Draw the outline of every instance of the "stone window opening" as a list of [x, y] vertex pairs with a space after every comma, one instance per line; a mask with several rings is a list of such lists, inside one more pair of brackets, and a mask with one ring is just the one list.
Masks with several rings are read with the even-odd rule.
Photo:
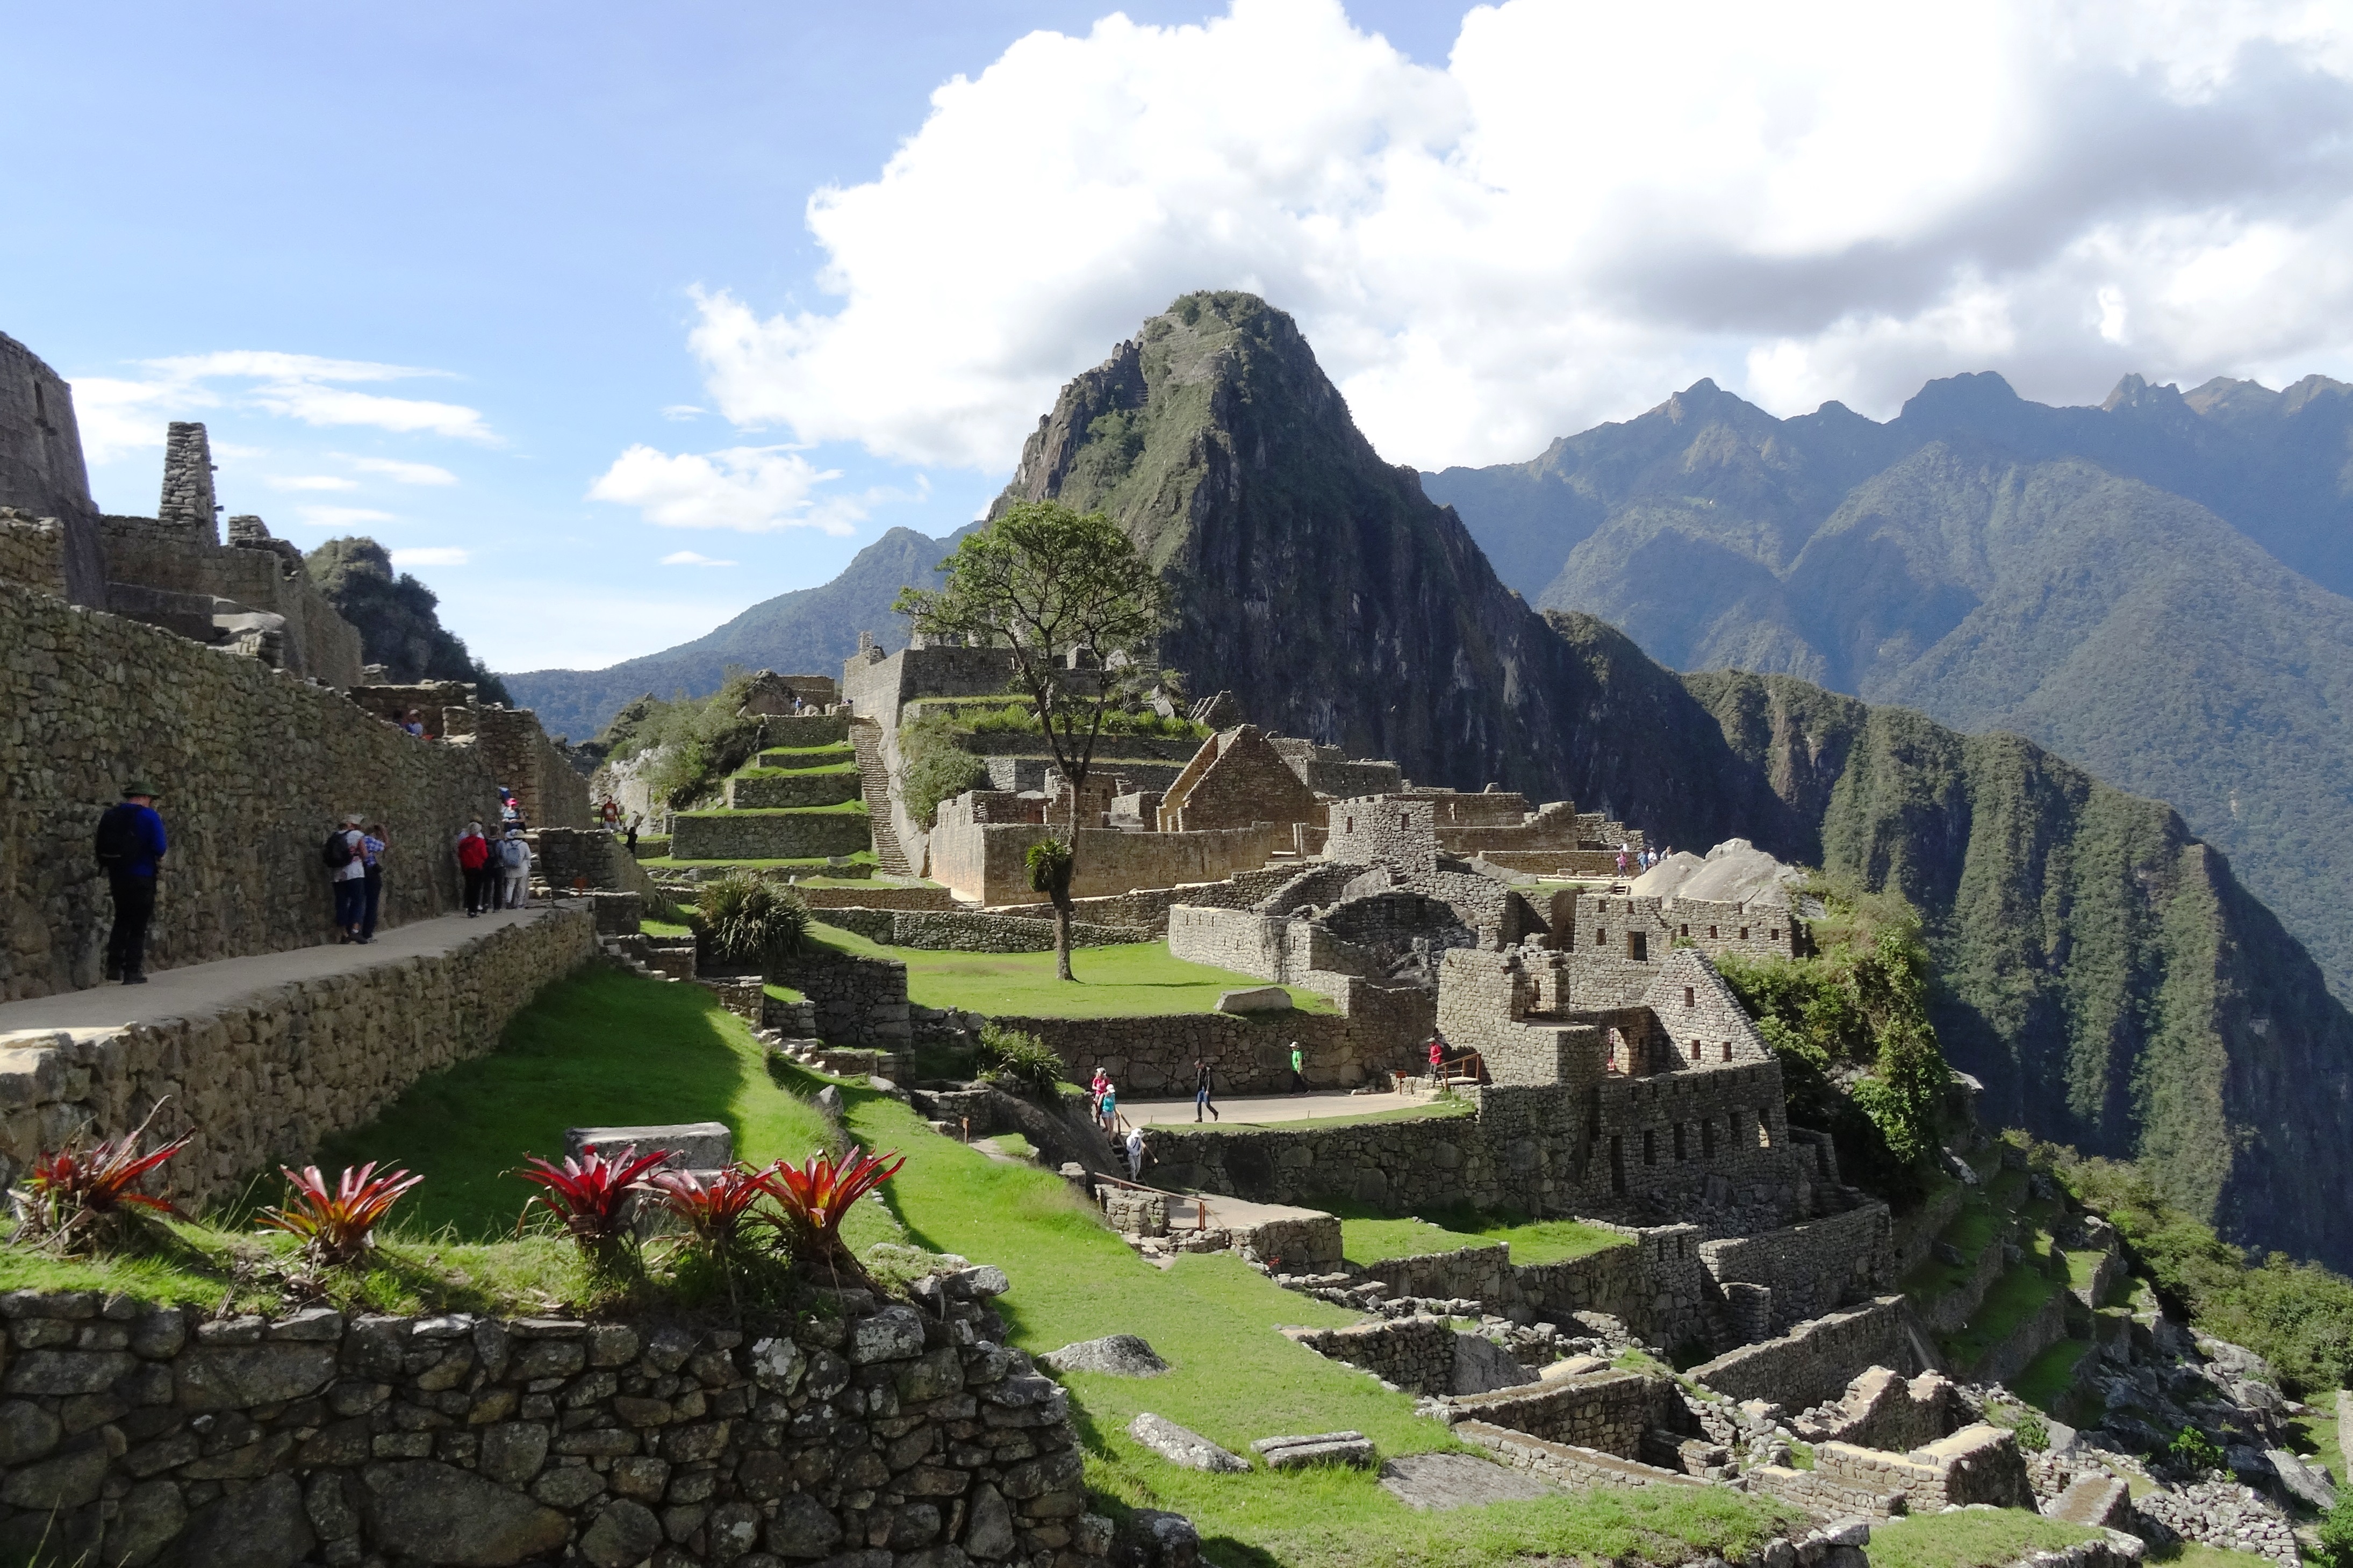
[[1731, 1041], [1727, 1040], [1722, 1043], [1722, 1048], [1721, 1060], [1727, 1063], [1733, 1060], [1733, 1045]]
[[1761, 1108], [1757, 1112], [1757, 1143], [1759, 1148], [1769, 1149], [1773, 1146], [1768, 1115]]
[[1683, 1162], [1688, 1158], [1685, 1135], [1685, 1124], [1678, 1121], [1672, 1125], [1672, 1142], [1674, 1160], [1679, 1163]]
[[1779, 938], [1779, 927], [1768, 928], [1768, 940], [1778, 942]]
[[1655, 1130], [1645, 1130], [1642, 1135], [1642, 1144], [1643, 1161], [1645, 1166], [1655, 1166], [1657, 1163], [1656, 1134]]
[[1717, 940], [1719, 934], [1717, 926], [1712, 925], [1708, 929], [1708, 936], [1710, 940]]
[[1691, 1058], [1694, 1062], [1701, 1061], [1703, 1048], [1702, 1042], [1695, 1038], [1690, 1042]]
[[1712, 1118], [1702, 1120], [1701, 1127], [1702, 1158], [1712, 1160], [1715, 1153], [1715, 1132]]
[[1687, 986], [1683, 990], [1683, 1005], [1687, 1009], [1695, 1007], [1695, 988]]
[[1749, 937], [1749, 927], [1743, 926], [1738, 929], [1738, 940], [1746, 941]]
[[1344, 833], [1353, 833], [1353, 816], [1344, 816]]
[[1607, 931], [1597, 927], [1595, 933], [1594, 944], [1597, 948], [1605, 946], [1607, 942]]
[[1679, 926], [1679, 935], [1683, 938], [1689, 938], [1691, 933], [1688, 922], [1684, 922]]
[[1626, 955], [1629, 960], [1639, 962], [1647, 962], [1647, 932], [1630, 931], [1626, 934]]

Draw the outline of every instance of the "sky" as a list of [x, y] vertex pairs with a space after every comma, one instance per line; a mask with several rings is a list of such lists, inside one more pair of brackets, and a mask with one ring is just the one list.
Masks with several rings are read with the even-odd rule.
[[1248, 288], [1293, 313], [1382, 454], [1424, 468], [1527, 459], [1557, 437], [1639, 413], [1704, 375], [1782, 416], [1833, 400], [1884, 419], [1929, 377], [1993, 369], [2041, 401], [2095, 403], [2128, 371], [2159, 383], [2353, 374], [2353, 4], [1729, 5], [1517, 0], [1492, 6], [1287, 0], [1178, 4], [494, 4], [342, 7], [227, 1], [208, 6], [15, 6], [0, 14], [17, 149], [1, 168], [0, 326], [69, 378], [101, 509], [153, 514], [167, 420], [209, 425], [222, 502], [303, 545], [368, 532], [441, 595], [444, 619], [497, 669], [596, 667], [689, 640], [758, 600], [826, 580], [890, 526], [944, 535], [987, 505], [1060, 384], [1189, 289]]

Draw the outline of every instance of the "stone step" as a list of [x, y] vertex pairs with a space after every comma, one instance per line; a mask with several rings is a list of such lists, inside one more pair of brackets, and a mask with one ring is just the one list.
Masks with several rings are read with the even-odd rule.
[[898, 837], [891, 805], [888, 769], [881, 753], [881, 726], [871, 721], [858, 721], [849, 726], [849, 737], [854, 747], [861, 791], [871, 824], [872, 846], [879, 867], [887, 874], [912, 878], [917, 874]]
[[2130, 1512], [2129, 1489], [2124, 1480], [2109, 1476], [2081, 1475], [2063, 1492], [2042, 1506], [2042, 1512], [2055, 1520], [2077, 1525], [2123, 1528]]

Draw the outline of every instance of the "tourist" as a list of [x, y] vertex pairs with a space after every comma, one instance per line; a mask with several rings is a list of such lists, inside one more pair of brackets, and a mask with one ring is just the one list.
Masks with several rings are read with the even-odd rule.
[[1106, 1135], [1115, 1134], [1117, 1130], [1116, 1089], [1108, 1079], [1104, 1079], [1098, 1106], [1098, 1116]]
[[625, 847], [634, 857], [637, 846], [639, 831], [643, 819], [643, 812], [631, 814], [626, 825]]
[[1089, 1091], [1091, 1112], [1098, 1121], [1102, 1121], [1102, 1099], [1110, 1086], [1110, 1080], [1103, 1068], [1098, 1067], [1091, 1081]]
[[160, 862], [168, 847], [161, 816], [153, 808], [156, 795], [150, 784], [135, 779], [124, 784], [120, 801], [101, 815], [95, 836], [95, 858], [108, 877], [113, 915], [102, 977], [127, 984], [144, 984], [143, 962], [146, 933], [153, 916]]
[[601, 816], [604, 826], [608, 833], [617, 831], [620, 814], [618, 805], [608, 795], [604, 801], [601, 807]]
[[402, 726], [406, 732], [414, 737], [421, 738], [425, 737], [425, 729], [419, 710], [410, 709]]
[[382, 858], [388, 850], [388, 836], [382, 824], [373, 824], [364, 828], [362, 848], [364, 864], [364, 903], [360, 940], [364, 943], [373, 942], [379, 919], [383, 885]]
[[366, 866], [364, 847], [365, 839], [360, 813], [344, 813], [324, 844], [322, 858], [331, 870], [331, 881], [333, 896], [333, 920], [338, 931], [338, 942], [360, 942], [364, 914]]
[[1133, 1180], [1140, 1180], [1145, 1154], [1145, 1140], [1140, 1127], [1132, 1127], [1127, 1135], [1124, 1145]]
[[1616, 851], [1615, 863], [1618, 875], [1622, 879], [1629, 869], [1629, 856], [1626, 847], [1622, 845]]
[[525, 908], [533, 853], [521, 828], [513, 828], [507, 831], [498, 847], [499, 865], [502, 887], [501, 895], [492, 900], [493, 908], [517, 909]]
[[1202, 1113], [1205, 1109], [1212, 1120], [1222, 1120], [1214, 1103], [1211, 1069], [1205, 1058], [1195, 1058], [1194, 1065], [1196, 1079], [1196, 1120], [1198, 1124], [1202, 1119]]
[[1292, 1077], [1291, 1091], [1295, 1093], [1303, 1091], [1305, 1088], [1303, 1078], [1303, 1051], [1299, 1042], [1293, 1040], [1290, 1045], [1290, 1058]]
[[480, 821], [470, 822], [456, 844], [456, 856], [462, 873], [464, 910], [469, 919], [478, 915], [484, 907], [490, 850]]
[[501, 786], [500, 792], [501, 799], [501, 827], [516, 827], [524, 826], [518, 797], [512, 792]]
[[1441, 1084], [1444, 1077], [1443, 1047], [1440, 1039], [1435, 1035], [1428, 1041], [1427, 1051], [1430, 1081], [1434, 1087]]

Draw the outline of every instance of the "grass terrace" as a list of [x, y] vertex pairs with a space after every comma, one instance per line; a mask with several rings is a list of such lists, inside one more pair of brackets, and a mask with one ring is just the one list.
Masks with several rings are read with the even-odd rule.
[[[740, 808], [716, 807], [677, 812], [673, 816], [682, 817], [803, 816], [819, 815], [869, 815], [867, 805], [861, 798], [830, 805], [812, 806]], [[786, 864], [790, 862], [730, 862], [733, 864]], [[825, 864], [820, 858], [816, 864]]]
[[879, 864], [871, 849], [861, 849], [836, 858], [740, 858], [725, 859], [682, 859], [669, 856], [640, 857], [638, 864], [650, 868], [723, 870], [738, 868], [765, 871], [807, 872], [814, 876], [844, 864], [871, 867]]
[[[1169, 1466], [1127, 1437], [1125, 1425], [1146, 1406], [1241, 1454], [1259, 1436], [1356, 1427], [1390, 1456], [1458, 1447], [1443, 1425], [1414, 1415], [1414, 1400], [1285, 1340], [1277, 1324], [1340, 1325], [1356, 1315], [1281, 1289], [1229, 1255], [1180, 1257], [1166, 1272], [1143, 1262], [1060, 1177], [937, 1137], [897, 1100], [765, 1058], [743, 1025], [702, 991], [606, 970], [556, 984], [512, 1022], [498, 1052], [421, 1081], [373, 1124], [331, 1142], [322, 1160], [390, 1159], [425, 1175], [354, 1298], [384, 1310], [595, 1310], [603, 1306], [566, 1246], [544, 1238], [506, 1241], [525, 1189], [505, 1174], [526, 1152], [554, 1152], [566, 1126], [609, 1121], [725, 1121], [746, 1158], [801, 1157], [832, 1131], [806, 1097], [828, 1082], [842, 1089], [849, 1137], [908, 1157], [880, 1204], [859, 1204], [845, 1230], [856, 1247], [887, 1240], [998, 1263], [1014, 1283], [999, 1302], [1013, 1344], [1034, 1353], [1114, 1331], [1144, 1336], [1174, 1369], [1146, 1383], [1078, 1373], [1067, 1377], [1092, 1489], [1113, 1512], [1151, 1506], [1187, 1513], [1202, 1534], [1205, 1560], [1234, 1568], [1506, 1568], [1533, 1559], [1668, 1563], [1739, 1554], [1799, 1522], [1793, 1510], [1733, 1491], [1584, 1492], [1440, 1513], [1416, 1513], [1381, 1489], [1373, 1473], [1344, 1468], [1214, 1477]], [[240, 1289], [236, 1248], [251, 1248], [232, 1218], [224, 1228], [174, 1227], [174, 1259], [63, 1265], [0, 1252], [7, 1287], [123, 1289], [157, 1298], [270, 1310], [269, 1292]]]
[[1430, 1216], [1395, 1217], [1380, 1215], [1352, 1200], [1325, 1198], [1314, 1204], [1342, 1219], [1344, 1258], [1356, 1265], [1506, 1243], [1516, 1264], [1541, 1264], [1563, 1261], [1634, 1242], [1632, 1237], [1572, 1218], [1535, 1219], [1511, 1213], [1484, 1213], [1468, 1208], [1432, 1211]]
[[1368, 1123], [1450, 1119], [1472, 1115], [1475, 1109], [1468, 1100], [1438, 1100], [1422, 1105], [1394, 1108], [1357, 1114], [1344, 1114], [1255, 1122], [1234, 1116], [1206, 1123], [1176, 1123], [1156, 1124], [1155, 1129], [1182, 1135], [1239, 1130], [1262, 1131], [1320, 1130]]
[[2056, 1521], [2020, 1509], [1925, 1514], [1873, 1524], [1867, 1553], [1873, 1568], [1995, 1568], [2018, 1562], [2039, 1551], [2060, 1550], [2100, 1536], [2098, 1530]]
[[[883, 946], [816, 919], [809, 929], [814, 939], [835, 951], [858, 956], [897, 961], [907, 965], [910, 1002], [922, 1006], [967, 1009], [993, 1016], [1084, 1018], [1211, 1012], [1223, 991], [1264, 985], [1259, 978], [1174, 958], [1162, 942], [1074, 949], [1072, 955], [1073, 982], [1060, 982], [1053, 952], [984, 953]], [[1330, 998], [1304, 988], [1290, 987], [1294, 1010], [1329, 1015], [1337, 1011]]]

